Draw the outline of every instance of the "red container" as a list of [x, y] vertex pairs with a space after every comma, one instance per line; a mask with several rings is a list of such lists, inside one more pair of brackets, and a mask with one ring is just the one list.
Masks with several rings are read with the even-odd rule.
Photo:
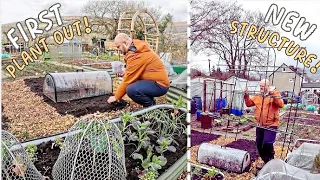
[[212, 124], [213, 116], [206, 113], [202, 113], [200, 119], [201, 117], [201, 128], [205, 129], [209, 129], [212, 128]]

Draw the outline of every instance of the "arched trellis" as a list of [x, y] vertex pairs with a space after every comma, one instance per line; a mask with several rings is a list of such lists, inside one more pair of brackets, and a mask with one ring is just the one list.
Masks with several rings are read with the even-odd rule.
[[[152, 50], [153, 49], [158, 54], [159, 35], [158, 23], [156, 21], [153, 15], [145, 8], [137, 11], [127, 11], [123, 13], [120, 17], [118, 24], [118, 30], [117, 28], [118, 33], [129, 33], [129, 34], [131, 38], [135, 38], [135, 34], [136, 30], [135, 24], [139, 19], [143, 25], [144, 32], [143, 35], [144, 35], [144, 39], [148, 42]], [[128, 21], [132, 21], [129, 25]]]

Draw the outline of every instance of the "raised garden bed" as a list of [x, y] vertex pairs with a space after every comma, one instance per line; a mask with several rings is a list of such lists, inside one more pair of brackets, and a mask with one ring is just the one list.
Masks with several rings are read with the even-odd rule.
[[[161, 167], [158, 171], [159, 175], [161, 175], [158, 179], [175, 179], [180, 175], [176, 172], [182, 173], [186, 166], [187, 135], [178, 133], [173, 133], [172, 136], [173, 140], [177, 143], [170, 144], [175, 147], [175, 151], [173, 152], [168, 151], [161, 153], [154, 148], [153, 154], [159, 157], [162, 154], [166, 159], [166, 164]], [[45, 176], [47, 176], [52, 179], [51, 175], [53, 164], [57, 161], [60, 150], [59, 145], [63, 141], [63, 137], [58, 141], [52, 141], [56, 137], [51, 137], [50, 140], [44, 140], [44, 142], [38, 141], [39, 142], [33, 141], [22, 144], [27, 147], [27, 144], [37, 144], [38, 149], [37, 158], [35, 165], [40, 172]], [[164, 128], [157, 124], [155, 125], [157, 115], [151, 112], [155, 112], [160, 109], [164, 109], [160, 112], [167, 112], [166, 117], [168, 118], [171, 113], [175, 113], [177, 117], [182, 118], [181, 120], [186, 118], [185, 110], [180, 110], [179, 112], [173, 111], [172, 106], [168, 105], [158, 105], [134, 113], [129, 117], [136, 116], [140, 122], [151, 121], [150, 129], [160, 133], [159, 129]], [[125, 179], [139, 179], [138, 177], [143, 169], [141, 161], [137, 159], [133, 159], [132, 153], [136, 150], [139, 143], [135, 141], [131, 141], [129, 142], [127, 138], [124, 140], [125, 148], [124, 146], [125, 154], [125, 161], [126, 171], [128, 175]], [[149, 135], [151, 145], [155, 146], [159, 146], [159, 138], [155, 138], [158, 134], [157, 133], [153, 135]], [[119, 122], [122, 119], [119, 118], [109, 121], [117, 123], [119, 128], [121, 129], [123, 124]], [[142, 147], [139, 152], [135, 152], [141, 154], [145, 159], [147, 151]], [[131, 130], [136, 133], [143, 131], [144, 130], [136, 131], [135, 132], [136, 128], [130, 127]], [[187, 122], [185, 121], [181, 127], [186, 127]], [[177, 167], [180, 171], [176, 171]], [[167, 119], [164, 120], [168, 123]], [[122, 132], [128, 132], [127, 130]], [[62, 137], [67, 135], [61, 135]]]
[[61, 103], [56, 103], [47, 97], [43, 95], [43, 85], [44, 79], [42, 76], [41, 78], [37, 78], [27, 79], [24, 80], [26, 85], [35, 93], [39, 96], [43, 98], [46, 103], [55, 108], [58, 113], [62, 115], [70, 114], [76, 116], [74, 117], [79, 117], [88, 114], [94, 113], [98, 111], [100, 112], [104, 112], [122, 109], [128, 104], [123, 100], [113, 104], [109, 104], [107, 101], [110, 95], [106, 95], [76, 100], [73, 100], [69, 102]]

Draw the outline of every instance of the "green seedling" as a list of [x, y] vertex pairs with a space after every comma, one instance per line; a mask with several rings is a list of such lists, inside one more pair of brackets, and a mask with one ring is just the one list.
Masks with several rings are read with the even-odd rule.
[[170, 146], [170, 145], [173, 141], [173, 139], [171, 138], [167, 138], [161, 137], [161, 138], [157, 140], [157, 142], [159, 145], [160, 146], [156, 146], [156, 151], [161, 154], [162, 154], [167, 151], [176, 152], [176, 148], [174, 146]]
[[27, 132], [23, 132], [22, 136], [24, 140], [28, 139], [29, 137], [28, 133]]
[[139, 121], [133, 121], [132, 123], [132, 127], [137, 131], [136, 133], [132, 133], [129, 137], [129, 140], [136, 141], [138, 141], [138, 146], [136, 151], [140, 151], [141, 148], [148, 148], [151, 143], [150, 142], [150, 138], [148, 137], [149, 133], [151, 135], [155, 133], [150, 127], [149, 127], [151, 123], [148, 121], [142, 123]]
[[245, 118], [241, 118], [239, 121], [240, 124], [244, 124], [248, 122], [249, 121]]
[[214, 121], [217, 125], [221, 126], [224, 120], [222, 119], [215, 119]]
[[61, 149], [63, 145], [63, 141], [62, 141], [60, 136], [57, 136], [55, 139], [54, 143], [52, 145], [51, 149], [52, 149], [56, 146], [57, 146]]
[[146, 172], [143, 172], [143, 175], [141, 175], [138, 177], [142, 180], [156, 180], [156, 179], [158, 176], [158, 172], [156, 171], [152, 171], [150, 170]]
[[156, 172], [164, 166], [166, 165], [167, 161], [167, 159], [163, 156], [159, 156], [153, 155], [152, 150], [154, 148], [150, 147], [149, 147], [147, 151], [147, 156], [144, 160], [142, 155], [137, 153], [132, 154], [133, 159], [140, 159], [142, 163], [141, 165], [144, 169], [145, 173], [146, 172], [150, 170]]
[[179, 100], [174, 101], [173, 104], [175, 108], [186, 108], [186, 104], [183, 100], [182, 96], [180, 95], [178, 99]]
[[34, 156], [36, 156], [37, 146], [34, 144], [30, 144], [26, 146], [26, 150], [28, 158], [32, 161], [34, 161], [36, 157]]
[[205, 174], [206, 179], [207, 178], [213, 178], [220, 173], [219, 172], [219, 171], [214, 168], [210, 170]]
[[122, 126], [120, 130], [123, 134], [124, 133], [128, 126], [126, 125], [136, 119], [136, 117], [135, 117], [130, 114], [131, 113], [125, 112], [121, 118], [122, 122]]

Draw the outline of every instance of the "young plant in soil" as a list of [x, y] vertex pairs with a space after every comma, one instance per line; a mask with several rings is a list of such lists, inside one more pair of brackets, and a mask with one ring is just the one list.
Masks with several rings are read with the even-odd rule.
[[56, 137], [54, 143], [53, 141], [51, 149], [53, 149], [55, 147], [59, 147], [61, 149], [63, 145], [63, 143], [60, 137], [58, 137], [60, 136]]
[[138, 177], [141, 179], [146, 179], [148, 178], [144, 177], [145, 175], [149, 176], [152, 175], [156, 177], [159, 175], [158, 170], [165, 166], [167, 162], [167, 159], [163, 156], [157, 156], [152, 153], [153, 149], [153, 146], [149, 146], [148, 150], [147, 151], [147, 157], [144, 159], [143, 155], [136, 153], [132, 154], [132, 158], [141, 160], [141, 164], [144, 170], [141, 172], [139, 172], [140, 176]]
[[214, 122], [215, 122], [215, 126], [222, 126], [222, 123], [225, 121], [222, 119], [215, 119]]
[[159, 139], [162, 137], [166, 138], [171, 137], [181, 136], [182, 134], [186, 134], [186, 125], [183, 123], [186, 123], [186, 118], [185, 113], [179, 113], [179, 111], [176, 115], [175, 112], [169, 112], [166, 110], [159, 110], [157, 109], [149, 115], [145, 116], [147, 117], [151, 116], [152, 118], [152, 127], [150, 127], [156, 131], [155, 136]]
[[240, 118], [239, 123], [239, 124], [243, 124], [242, 125], [247, 123], [249, 121], [245, 118]]
[[223, 179], [223, 177], [220, 173], [219, 171], [214, 168], [210, 170], [204, 175], [205, 180], [218, 180]]
[[34, 144], [30, 144], [26, 146], [26, 150], [28, 158], [33, 162], [37, 159], [36, 158], [37, 146]]
[[126, 138], [130, 136], [131, 132], [130, 128], [128, 128], [132, 125], [131, 124], [132, 121], [137, 119], [136, 117], [132, 116], [129, 112], [125, 112], [121, 118], [122, 121], [122, 125], [120, 126], [120, 130], [123, 135], [123, 139], [126, 140]]
[[138, 146], [136, 152], [140, 151], [141, 148], [147, 149], [150, 145], [150, 138], [147, 136], [150, 134], [154, 134], [155, 132], [149, 127], [151, 123], [148, 121], [142, 122], [142, 123], [139, 121], [133, 121], [132, 123], [132, 127], [137, 131], [135, 132], [134, 132], [130, 135], [129, 140], [134, 141], [138, 141]]
[[213, 167], [211, 170], [207, 169], [203, 169], [203, 168], [196, 166], [198, 167], [193, 167], [192, 174], [193, 174], [191, 178], [193, 180], [220, 180], [224, 179], [224, 178], [220, 171]]
[[186, 104], [183, 100], [181, 94], [178, 99], [179, 100], [174, 101], [173, 104], [176, 109], [179, 108], [186, 108]]
[[163, 155], [165, 151], [166, 152], [167, 151], [176, 152], [176, 148], [170, 144], [174, 141], [173, 140], [172, 138], [167, 138], [161, 137], [161, 138], [157, 140], [157, 142], [159, 146], [156, 146], [156, 151], [161, 154]]

